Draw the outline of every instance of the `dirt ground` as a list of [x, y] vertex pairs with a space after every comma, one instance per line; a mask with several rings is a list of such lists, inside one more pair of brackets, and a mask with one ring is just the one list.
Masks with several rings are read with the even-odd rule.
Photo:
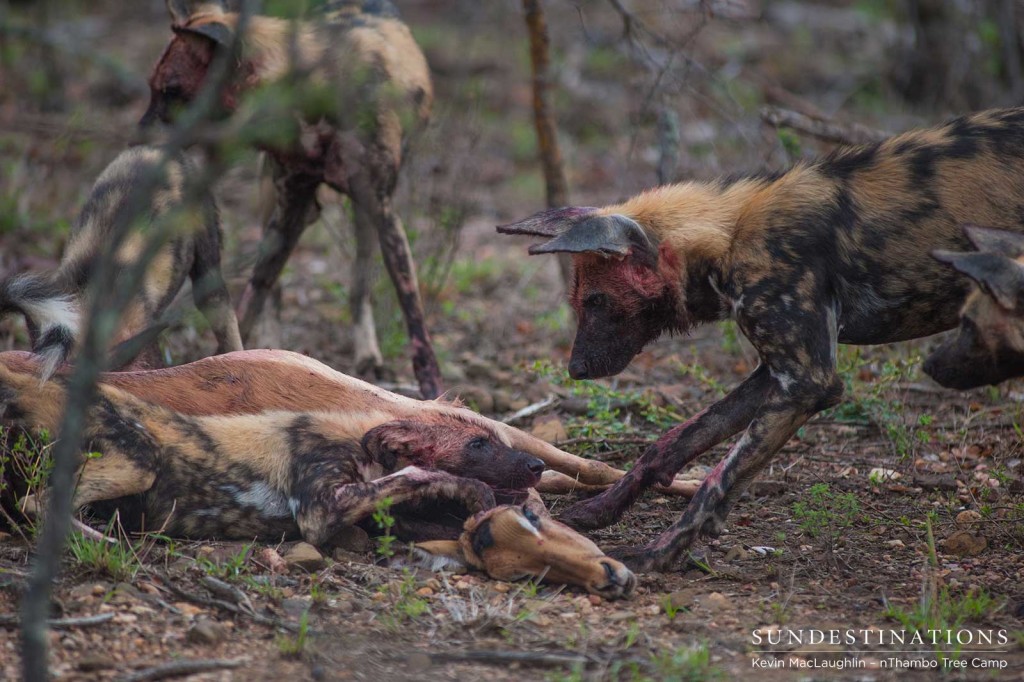
[[[491, 581], [480, 576], [406, 572], [373, 565], [374, 551], [340, 552], [318, 567], [272, 574], [252, 544], [132, 538], [133, 548], [121, 557], [69, 553], [55, 596], [55, 619], [101, 618], [51, 630], [53, 669], [62, 680], [117, 680], [162, 664], [227, 658], [236, 666], [196, 674], [194, 679], [565, 680], [835, 679], [880, 680], [933, 676], [936, 670], [893, 668], [907, 661], [939, 666], [949, 679], [1021, 679], [1024, 674], [1024, 381], [960, 394], [939, 388], [918, 370], [930, 339], [901, 345], [840, 349], [847, 400], [803, 426], [733, 512], [725, 536], [694, 547], [691, 561], [671, 573], [642, 575], [634, 598], [612, 603], [569, 589]], [[754, 354], [730, 323], [658, 341], [613, 380], [573, 383], [564, 372], [574, 326], [553, 259], [526, 257], [526, 242], [496, 236], [493, 226], [543, 207], [543, 185], [534, 157], [527, 56], [519, 3], [409, 1], [398, 3], [429, 59], [438, 91], [434, 123], [415, 147], [402, 182], [400, 204], [417, 256], [434, 339], [449, 387], [470, 405], [498, 419], [554, 395], [552, 406], [518, 424], [582, 454], [627, 467], [651, 438], [720, 397], [757, 364]], [[663, 101], [679, 115], [677, 178], [703, 178], [785, 164], [829, 147], [810, 139], [778, 134], [758, 120], [758, 109], [777, 87], [844, 119], [892, 131], [942, 119], [950, 112], [912, 110], [885, 88], [886, 54], [906, 36], [873, 2], [768, 3], [761, 21], [714, 19], [697, 31], [699, 15], [662, 2], [634, 3], [641, 18], [686, 46], [663, 79], [631, 51], [610, 3], [551, 2], [548, 8], [557, 73], [555, 101], [574, 204], [609, 203], [655, 183], [659, 155], [657, 111]], [[69, 4], [50, 23], [66, 49], [54, 52], [60, 97], [42, 97], [40, 83], [56, 76], [40, 66], [38, 49], [4, 33], [0, 47], [0, 275], [53, 265], [72, 219], [97, 174], [123, 143], [146, 104], [145, 74], [169, 37], [162, 2]], [[281, 345], [351, 372], [346, 294], [352, 247], [343, 205], [326, 194], [323, 220], [309, 229], [282, 278]], [[233, 293], [240, 291], [257, 237], [257, 155], [247, 153], [218, 184]], [[29, 567], [29, 546], [16, 528], [0, 534], [0, 675], [17, 678], [20, 662], [15, 613]], [[678, 518], [687, 501], [648, 493], [619, 523], [592, 536], [604, 548], [645, 543]], [[401, 322], [389, 283], [380, 278], [375, 304], [389, 388], [412, 384]], [[173, 364], [211, 353], [213, 337], [196, 313], [167, 335], [162, 349]], [[995, 632], [993, 642], [891, 643], [888, 631]], [[0, 349], [26, 348], [26, 335], [18, 320], [0, 321]], [[700, 459], [699, 475], [727, 451], [727, 442]], [[829, 640], [831, 632], [856, 633], [854, 642]], [[554, 514], [573, 500], [548, 496]], [[18, 10], [10, 20], [32, 20], [31, 10]], [[805, 632], [805, 642], [777, 638]]]

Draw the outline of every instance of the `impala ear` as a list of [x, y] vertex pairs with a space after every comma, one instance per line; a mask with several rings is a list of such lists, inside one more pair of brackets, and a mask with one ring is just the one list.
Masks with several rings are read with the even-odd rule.
[[965, 224], [962, 229], [970, 241], [979, 251], [988, 252], [1016, 259], [1024, 254], [1024, 234], [1010, 231], [984, 227], [971, 224]]
[[1024, 266], [1009, 257], [987, 252], [960, 253], [938, 250], [931, 252], [934, 258], [950, 265], [976, 282], [1004, 309], [1012, 311], [1024, 306]]
[[223, 47], [227, 47], [231, 45], [233, 40], [233, 29], [226, 24], [219, 22], [209, 22], [192, 26], [172, 26], [172, 30], [177, 34], [189, 34], [201, 36], [212, 41], [217, 45]]

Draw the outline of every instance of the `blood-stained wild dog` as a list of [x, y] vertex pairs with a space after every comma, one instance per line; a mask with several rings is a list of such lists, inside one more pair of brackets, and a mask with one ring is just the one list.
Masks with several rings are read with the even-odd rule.
[[[243, 340], [248, 336], [302, 231], [320, 213], [315, 191], [322, 182], [352, 199], [356, 242], [356, 258], [350, 303], [352, 311], [357, 372], [382, 367], [371, 308], [373, 243], [378, 237], [385, 264], [396, 289], [412, 345], [414, 371], [424, 398], [438, 397], [443, 385], [426, 326], [414, 265], [405, 233], [392, 201], [408, 135], [427, 121], [434, 95], [426, 60], [394, 8], [385, 0], [352, 0], [327, 3], [319, 21], [297, 22], [257, 15], [248, 20], [232, 77], [219, 102], [225, 114], [239, 110], [248, 94], [261, 89], [269, 93], [262, 101], [294, 101], [299, 110], [283, 110], [274, 115], [275, 141], [259, 145], [268, 153], [273, 167], [276, 207], [267, 221], [259, 258], [238, 307]], [[240, 17], [217, 3], [202, 3], [191, 9], [185, 0], [168, 0], [174, 36], [150, 76], [151, 103], [140, 124], [169, 120], [197, 95], [216, 54], [234, 44], [233, 36]], [[286, 83], [290, 93], [271, 93], [271, 87]]]
[[968, 389], [1024, 375], [1024, 234], [969, 225], [964, 228], [969, 240], [979, 250], [968, 252], [935, 251], [933, 256], [971, 278], [977, 285], [966, 300], [960, 314], [960, 323], [956, 334], [929, 355], [924, 364], [924, 371], [941, 384], [951, 388]]
[[559, 518], [578, 528], [598, 528], [615, 521], [652, 483], [669, 481], [687, 462], [743, 429], [747, 430], [702, 484], [680, 519], [648, 547], [619, 552], [634, 569], [667, 569], [700, 534], [717, 535], [741, 493], [799, 427], [815, 413], [841, 402], [843, 385], [836, 373], [836, 343], [875, 344], [921, 337], [955, 327], [960, 306], [970, 292], [970, 281], [928, 255], [933, 248], [962, 251], [969, 245], [959, 226], [971, 220], [1020, 233], [1024, 203], [1024, 108], [965, 115], [938, 127], [898, 135], [876, 144], [840, 149], [816, 162], [800, 164], [781, 174], [660, 187], [608, 208], [566, 208], [546, 211], [498, 231], [550, 238], [530, 253], [572, 253], [576, 281], [570, 298], [579, 320], [568, 373], [578, 380], [620, 373], [646, 345], [665, 332], [684, 332], [696, 324], [733, 317], [759, 354], [760, 364], [750, 376], [724, 398], [663, 435], [615, 486], [598, 496], [568, 508]]
[[[147, 330], [151, 330], [183, 285], [185, 277], [191, 277], [195, 302], [206, 316], [216, 336], [218, 354], [242, 349], [237, 322], [220, 269], [221, 237], [217, 208], [212, 197], [193, 186], [197, 168], [185, 155], [179, 155], [168, 161], [156, 190], [151, 194], [149, 209], [137, 213], [147, 217], [122, 243], [114, 257], [121, 268], [132, 264], [144, 248], [154, 225], [163, 220], [173, 221], [171, 236], [152, 261], [136, 294], [129, 300], [111, 344], [112, 348]], [[99, 176], [84, 207], [76, 221], [59, 267], [53, 272], [20, 274], [0, 282], [0, 315], [14, 312], [24, 314], [34, 351], [43, 357], [42, 378], [46, 378], [71, 355], [79, 334], [81, 321], [87, 317], [83, 304], [92, 269], [99, 255], [105, 250], [118, 220], [132, 210], [133, 190], [148, 174], [157, 172], [164, 155], [158, 147], [140, 146], [129, 148], [118, 155]], [[140, 367], [159, 365], [159, 353], [151, 343], [131, 366]], [[122, 355], [120, 359], [126, 363], [134, 358]]]
[[[314, 545], [330, 544], [334, 532], [368, 516], [385, 497], [395, 505], [441, 499], [459, 503], [469, 515], [493, 507], [496, 500], [521, 501], [543, 473], [544, 461], [506, 445], [494, 432], [459, 416], [425, 413], [417, 419], [394, 420], [388, 411], [372, 409], [324, 412], [269, 411], [248, 415], [189, 416], [143, 401], [119, 389], [100, 382], [98, 398], [89, 413], [82, 446], [102, 456], [85, 458], [79, 469], [74, 508], [136, 495], [147, 529], [161, 528], [170, 535], [199, 538], [276, 539], [298, 535]], [[0, 414], [21, 426], [57, 432], [65, 393], [64, 379], [54, 378], [41, 383], [35, 372], [17, 372], [0, 363]], [[38, 500], [26, 499], [26, 511], [37, 512], [42, 505]]]

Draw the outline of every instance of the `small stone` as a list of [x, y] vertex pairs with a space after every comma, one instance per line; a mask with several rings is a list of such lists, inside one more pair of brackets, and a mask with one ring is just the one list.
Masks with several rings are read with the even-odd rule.
[[101, 584], [94, 584], [91, 589], [92, 595], [97, 596], [101, 596], [107, 593], [108, 589], [108, 586]]
[[962, 528], [968, 528], [978, 522], [982, 519], [982, 515], [978, 512], [974, 510], [966, 510], [958, 513], [955, 519], [957, 525]]
[[257, 562], [264, 565], [272, 573], [286, 573], [288, 569], [288, 564], [284, 559], [274, 548], [268, 547], [263, 547], [257, 552], [256, 557]]
[[368, 534], [364, 529], [357, 526], [345, 526], [335, 531], [332, 537], [332, 542], [338, 549], [359, 554], [364, 553], [370, 550], [372, 545], [371, 540]]
[[713, 611], [721, 611], [731, 607], [731, 600], [719, 592], [712, 592], [705, 597], [701, 604]]
[[958, 531], [947, 538], [940, 544], [945, 552], [959, 556], [976, 556], [982, 553], [987, 547], [987, 541], [985, 537], [971, 534], [965, 531]]
[[668, 610], [676, 610], [691, 607], [694, 597], [694, 591], [690, 590], [679, 590], [669, 594], [667, 598], [667, 602]]
[[298, 618], [310, 608], [311, 604], [311, 599], [300, 597], [284, 598], [281, 603], [281, 607], [285, 614], [291, 617]]
[[904, 548], [905, 546], [902, 540], [898, 539], [893, 539], [895, 540], [890, 540], [885, 542], [884, 544], [889, 547], [894, 548]]
[[598, 606], [603, 603], [603, 599], [598, 595], [592, 594], [588, 596], [589, 603], [593, 606]]
[[[430, 578], [425, 581], [425, 586], [430, 588], [436, 592], [440, 591], [442, 586], [439, 580], [435, 578]], [[506, 582], [502, 584], [508, 585]]]
[[223, 640], [226, 634], [224, 628], [214, 621], [208, 618], [201, 617], [192, 625], [186, 634], [186, 640], [190, 643], [204, 645], [213, 645]]
[[726, 554], [724, 561], [729, 562], [747, 559], [751, 554], [741, 546], [737, 545], [729, 549]]
[[416, 590], [416, 594], [422, 597], [430, 597], [434, 595], [434, 590], [429, 587], [423, 587]]
[[309, 544], [304, 542], [299, 542], [290, 549], [283, 557], [290, 568], [299, 568], [309, 572], [313, 572], [322, 569], [325, 565], [325, 560], [323, 556], [316, 548]]
[[872, 484], [882, 484], [895, 481], [902, 477], [902, 475], [894, 470], [880, 467], [875, 467], [869, 470], [868, 479]]

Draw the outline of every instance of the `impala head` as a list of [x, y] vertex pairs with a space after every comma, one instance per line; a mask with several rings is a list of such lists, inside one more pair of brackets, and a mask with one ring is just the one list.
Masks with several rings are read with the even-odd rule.
[[589, 539], [550, 517], [541, 505], [528, 503], [522, 506], [503, 505], [477, 514], [466, 521], [459, 545], [467, 563], [486, 572], [491, 577], [504, 580], [516, 580], [529, 577], [542, 578], [546, 581], [580, 586], [592, 593], [611, 599], [629, 596], [636, 586], [636, 577], [625, 565], [608, 557]]

